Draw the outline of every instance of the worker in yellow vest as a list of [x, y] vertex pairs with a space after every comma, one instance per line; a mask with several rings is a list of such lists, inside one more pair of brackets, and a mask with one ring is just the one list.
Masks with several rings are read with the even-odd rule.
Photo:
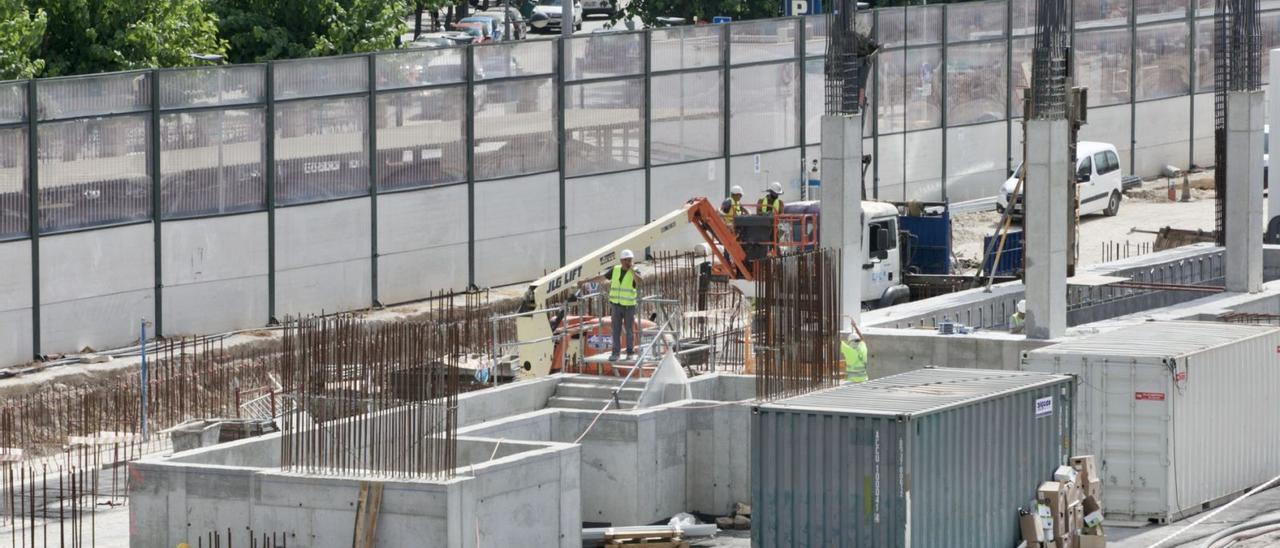
[[780, 182], [772, 182], [766, 191], [766, 195], [759, 200], [757, 204], [757, 214], [771, 214], [776, 215], [782, 213], [783, 205], [783, 201], [779, 198], [783, 191], [782, 186]]
[[1026, 304], [1026, 300], [1019, 300], [1016, 305], [1016, 312], [1009, 317], [1009, 332], [1016, 334], [1023, 333], [1025, 330]]
[[866, 366], [868, 354], [867, 346], [856, 324], [852, 324], [852, 329], [846, 332], [846, 340], [841, 341], [840, 348], [845, 364], [845, 375], [843, 384], [867, 382], [868, 378]]
[[580, 281], [579, 285], [606, 280], [610, 282], [609, 293], [609, 300], [611, 307], [611, 322], [612, 348], [609, 360], [615, 362], [620, 359], [620, 341], [624, 328], [626, 336], [626, 354], [629, 360], [634, 354], [635, 339], [634, 335], [635, 313], [637, 302], [637, 287], [640, 277], [633, 267], [634, 255], [631, 250], [625, 249], [620, 252], [619, 258], [620, 264], [607, 269], [598, 276]]
[[726, 224], [732, 228], [734, 221], [737, 215], [747, 215], [748, 211], [741, 203], [743, 192], [742, 186], [734, 185], [730, 191], [730, 197], [724, 200], [721, 205], [721, 214]]

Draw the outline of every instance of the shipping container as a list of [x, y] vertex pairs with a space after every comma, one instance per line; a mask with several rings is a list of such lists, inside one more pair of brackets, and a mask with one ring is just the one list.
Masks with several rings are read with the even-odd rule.
[[1000, 370], [928, 368], [858, 384], [842, 386], [754, 407], [752, 427], [752, 544], [758, 547], [1012, 547], [1019, 542], [1018, 509], [1033, 502], [1037, 489], [1069, 455], [1074, 379], [1067, 376]]
[[1074, 436], [1078, 453], [1096, 455], [1100, 469], [1103, 509], [1109, 519], [1164, 522], [1194, 513], [1280, 474], [1280, 330], [1270, 327], [1209, 322], [1146, 322], [1068, 341], [1024, 353], [1024, 370], [1077, 375], [1079, 380]]

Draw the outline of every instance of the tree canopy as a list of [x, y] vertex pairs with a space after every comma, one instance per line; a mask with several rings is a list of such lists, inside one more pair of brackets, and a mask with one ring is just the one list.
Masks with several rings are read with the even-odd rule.
[[39, 74], [44, 68], [44, 62], [38, 54], [47, 23], [47, 15], [42, 11], [29, 9], [22, 0], [0, 0], [0, 79], [9, 79], [30, 78]]
[[615, 20], [636, 18], [648, 25], [653, 25], [659, 17], [680, 17], [691, 23], [696, 19], [700, 21], [709, 21], [716, 16], [730, 16], [734, 21], [781, 16], [782, 3], [778, 0], [632, 0], [615, 14]]
[[405, 0], [210, 0], [209, 5], [218, 17], [219, 36], [229, 44], [229, 60], [233, 62], [259, 62], [269, 60], [373, 51], [395, 48], [398, 36], [405, 30], [401, 17], [406, 8]]

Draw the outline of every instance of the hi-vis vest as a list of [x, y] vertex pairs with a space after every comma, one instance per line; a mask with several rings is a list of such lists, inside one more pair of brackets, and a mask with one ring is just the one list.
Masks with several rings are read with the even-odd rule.
[[773, 214], [781, 213], [782, 206], [782, 202], [780, 198], [774, 198], [771, 202], [767, 197], [759, 199], [758, 204], [757, 213], [760, 214], [775, 213]]
[[611, 273], [611, 281], [609, 296], [609, 302], [623, 306], [636, 306], [637, 294], [635, 286], [635, 279], [633, 270], [627, 270], [624, 272], [621, 266], [614, 266]]
[[741, 213], [745, 213], [739, 201], [731, 197], [728, 200], [730, 204], [728, 213], [722, 212], [723, 219], [727, 225], [732, 225], [736, 216]]
[[845, 380], [850, 382], [859, 383], [868, 381], [866, 366], [867, 350], [865, 342], [858, 341], [856, 349], [844, 341], [840, 342], [840, 349], [845, 361]]

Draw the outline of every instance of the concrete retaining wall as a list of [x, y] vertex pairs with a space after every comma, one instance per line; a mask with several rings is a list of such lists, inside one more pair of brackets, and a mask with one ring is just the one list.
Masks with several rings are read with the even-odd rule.
[[432, 292], [447, 289], [461, 290], [466, 287], [469, 278], [468, 263], [468, 216], [466, 184], [447, 187], [378, 195], [378, 298], [383, 304], [398, 303], [419, 299]]
[[214, 218], [163, 222], [161, 230], [163, 325], [167, 335], [218, 333], [267, 323], [269, 319], [268, 302], [269, 278], [267, 229], [268, 219], [266, 212]]
[[279, 316], [343, 311], [367, 308], [371, 301], [371, 204], [367, 197], [318, 204], [277, 209], [276, 215], [276, 311]]
[[86, 347], [101, 349], [120, 347], [137, 343], [142, 319], [154, 320], [154, 234], [151, 224], [134, 225], [40, 237], [40, 291], [42, 351], [75, 352]]
[[33, 355], [32, 304], [31, 246], [29, 241], [0, 242], [0, 263], [7, 274], [0, 277], [0, 364], [14, 364], [28, 362]]

